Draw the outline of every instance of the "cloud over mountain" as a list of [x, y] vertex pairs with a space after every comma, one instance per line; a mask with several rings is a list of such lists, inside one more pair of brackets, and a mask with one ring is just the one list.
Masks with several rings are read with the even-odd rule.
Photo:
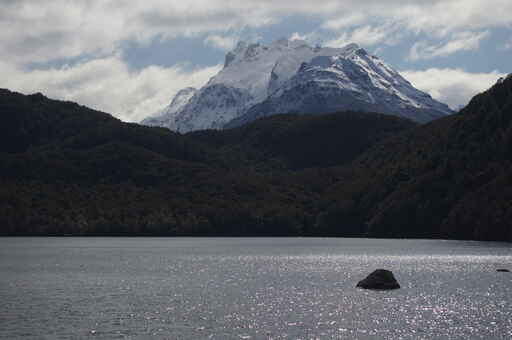
[[[127, 45], [137, 48], [146, 48], [156, 41], [165, 42], [180, 38], [198, 39], [205, 48], [225, 50], [232, 48], [238, 33], [245, 29], [257, 34], [264, 29], [281, 27], [302, 36], [309, 36], [327, 45], [341, 45], [353, 41], [366, 47], [399, 46], [403, 59], [409, 54], [411, 63], [443, 58], [457, 52], [474, 51], [485, 41], [491, 39], [498, 29], [509, 31], [512, 23], [512, 2], [508, 0], [417, 0], [361, 1], [351, 0], [339, 1], [283, 0], [278, 2], [269, 0], [250, 1], [200, 0], [179, 1], [157, 0], [151, 2], [90, 0], [3, 0], [0, 15], [0, 61], [8, 73], [0, 81], [0, 87], [10, 87], [21, 92], [41, 91], [57, 97], [82, 101], [86, 104], [119, 113], [125, 119], [138, 118], [145, 109], [148, 114], [160, 106], [160, 98], [171, 97], [179, 87], [200, 85], [196, 79], [208, 79], [195, 75], [207, 71], [221, 61], [215, 60], [185, 68], [179, 61], [174, 65], [148, 64], [133, 70], [135, 62], [124, 54]], [[123, 79], [120, 87], [92, 84], [89, 70], [111, 62], [115, 66], [99, 74], [98, 81], [110, 75], [108, 84], [116, 83], [115, 79]], [[91, 103], [88, 95], [79, 93], [90, 93], [91, 88], [101, 89], [104, 97], [119, 98], [107, 103]], [[315, 28], [288, 27], [285, 19], [294, 17], [305, 18], [314, 22]], [[135, 82], [131, 87], [144, 89], [137, 96], [137, 107], [128, 107], [126, 103], [133, 103], [134, 91], [125, 91], [124, 81]], [[73, 92], [61, 84], [73, 73]], [[162, 85], [159, 94], [147, 87]], [[507, 51], [508, 42], [503, 41], [500, 51]], [[430, 68], [447, 66], [429, 64]]]
[[96, 59], [70, 66], [28, 71], [0, 62], [0, 71], [4, 77], [2, 86], [12, 89], [21, 89], [26, 93], [31, 93], [44, 91], [47, 96], [75, 101], [93, 108], [111, 113], [124, 121], [138, 121], [159, 108], [168, 104], [168, 100], [181, 88], [181, 84], [190, 84], [194, 86], [200, 86], [220, 69], [220, 65], [195, 69], [189, 71], [178, 65], [167, 68], [156, 66], [150, 66], [138, 71], [132, 71], [118, 55]]
[[406, 71], [400, 72], [414, 85], [420, 89], [429, 93], [434, 98], [449, 105], [452, 109], [456, 109], [467, 104], [473, 95], [481, 92], [493, 85], [499, 78], [507, 75], [496, 71], [489, 73], [475, 73], [467, 72], [461, 69], [447, 69], [432, 68], [422, 71]]

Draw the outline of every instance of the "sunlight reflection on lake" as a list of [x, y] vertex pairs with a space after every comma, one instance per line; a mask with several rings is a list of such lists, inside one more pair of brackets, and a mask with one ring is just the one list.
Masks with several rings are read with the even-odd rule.
[[[12, 339], [71, 338], [112, 339], [341, 339], [503, 339], [512, 337], [512, 273], [496, 273], [497, 268], [512, 268], [512, 247], [504, 243], [410, 240], [334, 239], [311, 238], [0, 238], [0, 338]], [[378, 292], [355, 289], [356, 283], [376, 268], [386, 268], [393, 271], [402, 288], [394, 291]]]

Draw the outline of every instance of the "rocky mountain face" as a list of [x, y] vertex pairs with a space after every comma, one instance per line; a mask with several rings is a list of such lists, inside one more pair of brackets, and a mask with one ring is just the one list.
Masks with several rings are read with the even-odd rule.
[[[324, 113], [348, 110], [367, 112], [379, 112], [404, 117], [420, 123], [426, 122], [453, 113], [448, 106], [438, 102], [425, 93], [416, 89], [396, 71], [375, 56], [369, 55], [366, 51], [355, 44], [350, 44], [342, 48], [311, 47], [305, 41], [281, 39], [268, 45], [240, 42], [235, 49], [227, 54], [223, 69], [198, 91], [188, 91], [186, 97], [180, 90], [172, 104], [155, 115], [144, 120], [142, 124], [168, 127], [172, 130], [180, 132], [208, 129], [219, 129], [241, 125], [264, 116], [282, 113]], [[176, 100], [181, 105], [173, 105]]]

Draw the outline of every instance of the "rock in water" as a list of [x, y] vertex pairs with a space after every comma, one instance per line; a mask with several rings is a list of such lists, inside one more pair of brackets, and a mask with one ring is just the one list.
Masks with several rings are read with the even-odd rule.
[[384, 290], [399, 289], [400, 287], [394, 276], [392, 272], [384, 269], [377, 269], [366, 277], [366, 278], [358, 282], [356, 287], [366, 289]]
[[500, 272], [510, 272], [510, 270], [506, 269], [498, 269], [495, 271]]

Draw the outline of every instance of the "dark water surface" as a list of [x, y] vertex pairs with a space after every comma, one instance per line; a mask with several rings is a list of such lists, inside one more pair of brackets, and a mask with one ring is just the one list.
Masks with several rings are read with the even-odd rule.
[[[512, 339], [512, 273], [497, 273], [496, 268], [512, 268], [512, 248], [510, 244], [496, 243], [443, 241], [298, 238], [0, 238], [0, 338], [5, 339], [349, 339]], [[364, 291], [355, 288], [356, 283], [376, 268], [391, 269], [402, 286], [399, 290], [384, 292]]]

